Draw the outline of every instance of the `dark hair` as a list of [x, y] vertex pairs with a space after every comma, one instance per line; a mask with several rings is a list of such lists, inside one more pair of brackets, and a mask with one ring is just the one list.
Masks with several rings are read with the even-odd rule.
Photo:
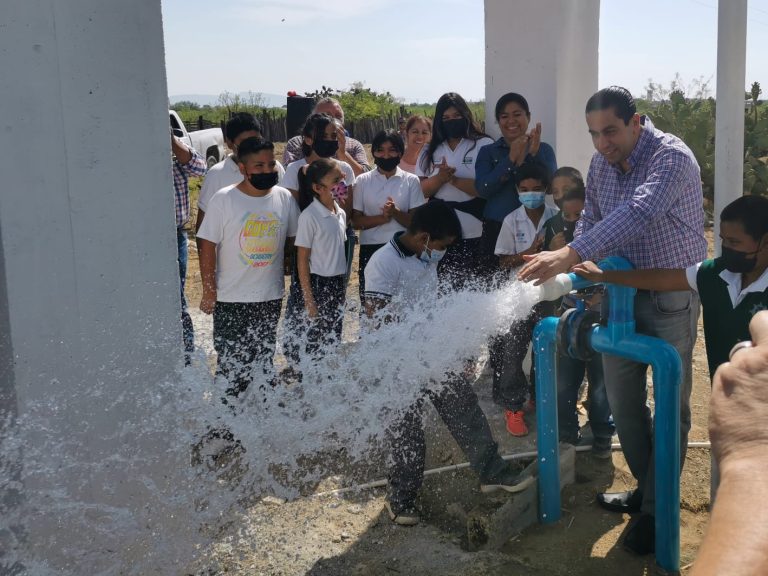
[[549, 171], [545, 165], [535, 161], [533, 162], [525, 162], [515, 171], [515, 183], [519, 186], [522, 181], [529, 179], [538, 180], [546, 190], [549, 190], [550, 184], [550, 176]]
[[723, 208], [720, 217], [721, 222], [740, 222], [743, 226], [745, 233], [755, 240], [759, 242], [768, 231], [768, 198], [763, 196], [751, 195], [747, 195], [738, 198]]
[[449, 92], [441, 96], [436, 105], [435, 114], [432, 129], [432, 136], [426, 152], [422, 161], [422, 167], [424, 174], [430, 174], [433, 164], [433, 155], [436, 149], [447, 139], [443, 133], [443, 123], [442, 116], [447, 109], [452, 107], [456, 108], [463, 118], [468, 119], [468, 130], [464, 137], [472, 140], [476, 143], [479, 139], [487, 136], [475, 120], [471, 111], [465, 100], [457, 93]]
[[[585, 200], [585, 184], [581, 172], [576, 168], [568, 166], [564, 166], [557, 169], [552, 176], [552, 181], [557, 178], [560, 177], [568, 178], [574, 184], [574, 188], [568, 191], [564, 197], [570, 192], [580, 191], [580, 199]], [[570, 199], [576, 199], [575, 197]]]
[[461, 225], [455, 210], [447, 205], [443, 200], [433, 199], [415, 209], [412, 215], [411, 221], [408, 227], [408, 233], [415, 234], [422, 232], [427, 232], [432, 240], [444, 240], [449, 238], [460, 239], [462, 235]]
[[520, 94], [510, 92], [501, 96], [497, 102], [495, 108], [495, 117], [498, 122], [501, 113], [503, 112], [505, 107], [510, 103], [516, 103], [523, 109], [529, 119], [530, 119], [530, 109], [527, 100]]
[[241, 133], [249, 131], [256, 131], [262, 134], [262, 128], [260, 122], [251, 114], [246, 112], [234, 113], [231, 118], [226, 122], [224, 132], [225, 138], [229, 141], [234, 141]]
[[574, 201], [578, 201], [585, 202], [585, 190], [582, 184], [581, 186], [577, 186], [566, 191], [562, 198], [561, 202]]
[[238, 148], [238, 161], [242, 163], [245, 157], [256, 154], [264, 150], [274, 151], [274, 144], [271, 142], [258, 137], [250, 137], [242, 141]]
[[380, 131], [375, 135], [372, 141], [371, 148], [372, 155], [381, 145], [388, 141], [399, 153], [401, 157], [404, 153], [405, 147], [404, 142], [400, 134], [394, 130], [389, 129]]
[[591, 96], [586, 105], [585, 114], [595, 111], [613, 109], [616, 116], [623, 120], [624, 124], [627, 125], [637, 111], [634, 99], [630, 92], [625, 88], [618, 86], [612, 86], [600, 90]]
[[[314, 113], [309, 116], [301, 132], [302, 137], [311, 138], [313, 142], [324, 139], [325, 129], [330, 123], [335, 122], [335, 119], [326, 113]], [[302, 138], [302, 151], [305, 157], [309, 157], [312, 152], [312, 146], [306, 144]]]
[[301, 211], [307, 208], [318, 195], [313, 188], [313, 184], [320, 184], [323, 178], [333, 171], [339, 169], [337, 162], [329, 158], [321, 158], [300, 169], [299, 176], [298, 205]]

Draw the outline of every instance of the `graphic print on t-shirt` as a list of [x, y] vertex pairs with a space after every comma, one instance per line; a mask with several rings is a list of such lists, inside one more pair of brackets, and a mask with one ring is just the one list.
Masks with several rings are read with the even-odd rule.
[[240, 258], [243, 263], [251, 267], [258, 268], [271, 264], [274, 260], [279, 248], [280, 218], [273, 212], [260, 213], [254, 212], [247, 212], [243, 218], [243, 223], [240, 234]]

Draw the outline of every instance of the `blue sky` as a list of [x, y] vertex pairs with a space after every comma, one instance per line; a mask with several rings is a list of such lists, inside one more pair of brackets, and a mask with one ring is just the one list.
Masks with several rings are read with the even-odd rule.
[[[484, 59], [483, 0], [230, 0], [220, 3], [198, 0], [163, 0], [166, 58], [169, 94], [213, 94], [248, 91], [283, 94], [290, 90], [311, 91], [324, 85], [339, 89], [359, 80], [375, 90], [387, 90], [405, 100], [434, 102], [444, 91], [457, 91], [469, 99], [481, 99], [484, 94]], [[600, 85], [620, 84], [641, 96], [649, 79], [667, 86], [678, 72], [686, 83], [701, 77], [709, 80], [714, 93], [716, 75], [717, 0], [601, 0]], [[768, 0], [750, 0], [747, 42], [747, 84], [759, 80], [768, 96]]]

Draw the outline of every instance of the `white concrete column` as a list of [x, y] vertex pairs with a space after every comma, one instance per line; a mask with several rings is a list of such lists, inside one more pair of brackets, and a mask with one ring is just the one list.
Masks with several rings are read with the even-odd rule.
[[531, 123], [541, 122], [543, 130], [542, 139], [555, 148], [558, 164], [574, 166], [585, 174], [594, 150], [588, 134], [584, 116], [586, 101], [598, 88], [599, 0], [485, 0], [486, 82], [486, 130], [497, 138], [500, 133], [495, 122], [494, 109], [497, 99], [506, 92], [518, 92], [526, 98], [531, 108]]
[[0, 574], [14, 561], [27, 566], [30, 574], [46, 574], [41, 561], [55, 574], [127, 574], [153, 555], [153, 544], [161, 540], [175, 512], [166, 497], [177, 489], [174, 474], [188, 453], [170, 450], [162, 433], [145, 434], [155, 413], [164, 405], [158, 401], [173, 381], [180, 354], [179, 290], [160, 0], [2, 0], [0, 10], [0, 208], [0, 414], [13, 420], [0, 423]]
[[747, 0], [730, 0], [718, 2], [718, 31], [717, 60], [715, 170], [714, 178], [715, 232], [716, 253], [720, 254], [719, 221], [720, 213], [725, 206], [743, 194], [744, 134], [744, 123], [747, 16]]

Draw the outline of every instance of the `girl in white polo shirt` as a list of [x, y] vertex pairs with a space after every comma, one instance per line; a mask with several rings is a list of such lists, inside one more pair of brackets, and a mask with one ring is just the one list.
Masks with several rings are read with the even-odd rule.
[[[346, 213], [348, 225], [345, 247], [346, 260], [345, 283], [349, 275], [353, 256], [355, 237], [350, 225], [350, 218], [352, 202], [352, 191], [355, 180], [354, 173], [350, 165], [338, 159], [340, 145], [338, 138], [337, 124], [334, 118], [324, 113], [315, 113], [308, 118], [302, 130], [303, 141], [302, 146], [304, 157], [288, 165], [282, 185], [290, 190], [299, 203], [299, 207], [303, 210], [313, 201], [311, 194], [302, 200], [299, 193], [302, 170], [309, 164], [322, 158], [333, 158], [337, 159], [337, 167], [342, 171], [343, 177], [334, 187], [332, 191], [334, 199]], [[289, 359], [298, 362], [302, 343], [298, 337], [303, 331], [301, 313], [304, 308], [297, 271], [294, 266], [284, 317], [285, 328], [283, 346], [284, 352]]]
[[479, 198], [475, 186], [475, 163], [480, 148], [494, 141], [481, 131], [465, 100], [458, 94], [450, 92], [443, 95], [437, 102], [431, 140], [417, 163], [417, 175], [421, 178], [422, 190], [427, 198], [435, 197], [447, 201], [456, 211], [462, 226], [462, 238], [451, 246], [439, 269], [442, 288], [460, 289], [479, 278], [482, 266], [482, 255], [481, 248], [483, 200]]
[[362, 230], [360, 234], [359, 265], [358, 272], [361, 309], [364, 309], [365, 278], [364, 269], [371, 256], [397, 233], [405, 230], [409, 224], [413, 210], [426, 202], [417, 176], [403, 170], [399, 165], [404, 153], [404, 143], [401, 136], [395, 130], [384, 130], [376, 134], [372, 143], [372, 151], [376, 168], [357, 177], [353, 202], [352, 221], [355, 228]]
[[298, 274], [303, 296], [304, 304], [310, 324], [307, 334], [306, 353], [314, 357], [321, 356], [331, 346], [341, 341], [345, 288], [346, 255], [344, 250], [347, 224], [345, 212], [334, 199], [332, 191], [344, 177], [336, 161], [329, 159], [319, 159], [310, 164], [300, 175], [299, 194], [303, 205], [312, 197], [312, 200], [299, 216], [296, 240]]

